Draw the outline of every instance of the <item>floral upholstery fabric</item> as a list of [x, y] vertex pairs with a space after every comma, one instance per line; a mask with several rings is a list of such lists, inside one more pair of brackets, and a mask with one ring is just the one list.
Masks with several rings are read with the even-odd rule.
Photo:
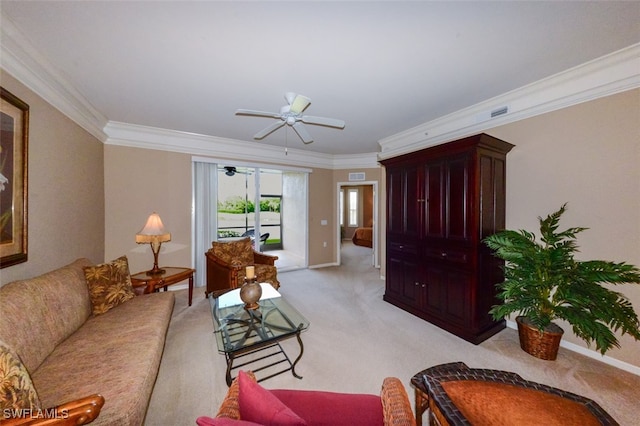
[[[262, 264], [255, 264], [255, 273], [256, 277], [259, 282], [265, 282], [270, 283], [276, 290], [281, 286], [277, 278], [277, 268], [274, 266]], [[241, 286], [244, 282], [246, 271], [243, 267], [238, 273], [238, 285]]]
[[223, 242], [213, 241], [212, 244], [212, 251], [215, 256], [223, 260], [227, 263], [236, 266], [245, 266], [254, 264], [253, 247], [251, 243], [251, 239], [247, 237], [240, 240]]
[[94, 315], [104, 314], [111, 309], [135, 297], [130, 275], [127, 257], [123, 256], [111, 262], [84, 268], [85, 276], [89, 290], [92, 306], [92, 310]]
[[29, 374], [25, 367], [16, 353], [0, 339], [0, 418], [13, 410], [29, 409], [27, 410], [39, 410], [41, 407], [39, 399]]

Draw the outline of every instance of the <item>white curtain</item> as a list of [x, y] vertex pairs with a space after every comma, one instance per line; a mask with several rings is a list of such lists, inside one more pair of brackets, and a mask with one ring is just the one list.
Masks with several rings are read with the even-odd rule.
[[194, 250], [193, 255], [195, 268], [197, 272], [195, 275], [195, 287], [204, 287], [206, 284], [206, 268], [205, 253], [211, 246], [211, 242], [217, 239], [217, 165], [212, 163], [193, 161], [193, 178], [194, 234]]

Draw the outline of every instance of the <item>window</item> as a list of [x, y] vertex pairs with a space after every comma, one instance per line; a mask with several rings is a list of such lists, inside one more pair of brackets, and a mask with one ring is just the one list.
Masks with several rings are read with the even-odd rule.
[[348, 189], [349, 219], [349, 227], [358, 227], [358, 189]]

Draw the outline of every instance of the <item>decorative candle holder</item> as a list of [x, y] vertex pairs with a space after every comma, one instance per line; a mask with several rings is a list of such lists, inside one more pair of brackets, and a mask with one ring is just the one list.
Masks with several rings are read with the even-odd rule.
[[254, 310], [260, 307], [259, 306], [258, 302], [262, 294], [262, 289], [260, 285], [255, 277], [249, 278], [244, 277], [244, 283], [241, 287], [240, 292], [240, 296], [241, 300], [245, 303], [244, 308], [247, 310]]

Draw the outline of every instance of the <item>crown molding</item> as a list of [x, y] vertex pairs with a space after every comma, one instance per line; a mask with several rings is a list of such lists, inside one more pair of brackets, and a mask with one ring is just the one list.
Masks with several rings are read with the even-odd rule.
[[[638, 43], [557, 74], [439, 118], [378, 141], [382, 149], [379, 158], [384, 159], [407, 153], [485, 131], [492, 128], [617, 93], [640, 87], [640, 43]], [[491, 112], [504, 107], [509, 107], [506, 114], [491, 118]]]
[[278, 164], [324, 168], [332, 168], [333, 159], [332, 155], [306, 151], [293, 148], [276, 147], [269, 145], [261, 145], [251, 142], [158, 128], [111, 121], [103, 128], [107, 136], [105, 144], [158, 150], [204, 156], [253, 161], [259, 159], [263, 162]]
[[37, 51], [23, 34], [6, 14], [2, 12], [1, 16], [0, 43], [0, 66], [18, 80], [92, 135], [102, 142], [106, 141], [106, 135], [102, 130], [108, 121], [106, 117], [94, 108], [74, 87], [71, 83], [64, 78], [46, 58]]
[[339, 156], [307, 151], [294, 148], [285, 148], [245, 141], [198, 134], [111, 121], [105, 126], [104, 131], [107, 136], [105, 144], [160, 150], [212, 157], [218, 157], [243, 160], [258, 160], [284, 165], [314, 167], [328, 169], [374, 168], [380, 167], [377, 161], [377, 153], [373, 153]]

